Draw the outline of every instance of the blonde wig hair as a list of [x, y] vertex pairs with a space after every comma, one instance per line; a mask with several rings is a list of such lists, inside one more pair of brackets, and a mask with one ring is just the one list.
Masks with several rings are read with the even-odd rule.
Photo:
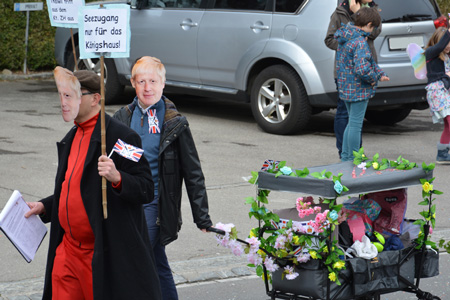
[[140, 74], [145, 73], [151, 70], [155, 70], [156, 74], [160, 77], [163, 83], [165, 83], [166, 79], [165, 75], [166, 71], [164, 66], [158, 58], [147, 56], [143, 56], [136, 61], [132, 69], [132, 79], [134, 79], [137, 74]]

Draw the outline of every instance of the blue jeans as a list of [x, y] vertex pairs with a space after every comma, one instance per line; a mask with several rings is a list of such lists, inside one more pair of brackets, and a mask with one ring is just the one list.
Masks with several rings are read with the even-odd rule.
[[178, 296], [175, 284], [173, 277], [172, 272], [169, 265], [164, 246], [160, 242], [160, 229], [156, 222], [158, 214], [158, 206], [157, 201], [153, 201], [152, 203], [144, 205], [144, 211], [147, 223], [148, 231], [150, 239], [154, 254], [156, 266], [158, 272], [160, 283], [162, 295], [164, 300], [178, 300]]
[[338, 150], [339, 157], [341, 158], [342, 148], [343, 138], [345, 129], [346, 129], [348, 122], [348, 113], [344, 101], [339, 98], [338, 97], [336, 112], [334, 120], [334, 129], [336, 140], [336, 146]]
[[369, 100], [362, 100], [364, 101], [350, 102], [345, 102], [349, 117], [348, 123], [344, 132], [342, 150], [341, 161], [352, 161], [354, 158], [353, 151], [358, 151], [361, 145], [361, 137], [362, 127], [366, 110], [368, 105]]

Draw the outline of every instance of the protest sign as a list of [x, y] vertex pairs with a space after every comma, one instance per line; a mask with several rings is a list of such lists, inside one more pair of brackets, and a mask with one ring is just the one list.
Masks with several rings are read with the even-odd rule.
[[110, 58], [125, 57], [129, 57], [130, 32], [129, 23], [130, 9], [128, 5], [122, 4], [112, 4], [101, 7], [97, 6], [86, 6], [81, 8], [79, 12], [79, 46], [81, 59], [92, 58], [96, 58], [100, 56], [104, 56]]
[[51, 25], [55, 27], [78, 28], [78, 14], [79, 8], [85, 5], [85, 0], [47, 0], [47, 4]]

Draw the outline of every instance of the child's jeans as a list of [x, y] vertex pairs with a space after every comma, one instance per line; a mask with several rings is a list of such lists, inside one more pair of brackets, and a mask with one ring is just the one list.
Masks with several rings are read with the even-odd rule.
[[353, 151], [358, 151], [361, 145], [361, 135], [362, 127], [369, 99], [355, 102], [344, 101], [348, 111], [349, 119], [347, 126], [344, 132], [342, 148], [341, 161], [352, 161], [354, 158]]

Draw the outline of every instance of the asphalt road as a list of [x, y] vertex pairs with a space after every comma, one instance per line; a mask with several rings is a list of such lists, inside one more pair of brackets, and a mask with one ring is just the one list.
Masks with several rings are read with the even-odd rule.
[[[210, 206], [210, 214], [213, 222], [234, 223], [237, 227], [240, 237], [246, 237], [250, 229], [256, 226], [256, 222], [248, 217], [249, 208], [243, 198], [255, 195], [255, 188], [243, 180], [253, 171], [258, 171], [265, 159], [286, 160], [289, 166], [299, 168], [339, 162], [333, 132], [333, 121], [334, 111], [322, 113], [314, 116], [307, 130], [300, 134], [288, 136], [278, 136], [265, 133], [254, 122], [249, 105], [213, 99], [203, 99], [192, 97], [170, 96], [180, 110], [189, 120], [206, 179]], [[64, 123], [60, 115], [59, 102], [54, 82], [50, 80], [20, 80], [12, 82], [0, 82], [0, 208], [4, 206], [13, 190], [18, 189], [28, 201], [36, 201], [52, 193], [57, 164], [56, 145], [72, 125]], [[443, 125], [432, 124], [429, 111], [415, 111], [404, 121], [394, 126], [378, 126], [368, 123], [364, 124], [363, 144], [369, 157], [377, 153], [382, 157], [393, 159], [401, 155], [411, 161], [431, 163], [435, 161], [437, 144]], [[166, 247], [171, 263], [219, 258], [230, 255], [229, 250], [217, 246], [212, 234], [202, 234], [193, 223], [188, 200], [185, 196], [182, 207], [184, 223], [178, 240]], [[0, 283], [42, 277], [44, 272], [48, 237], [44, 242], [32, 263], [28, 265], [0, 232]], [[445, 234], [450, 230], [450, 202], [446, 201], [450, 192], [450, 166], [437, 165], [434, 174], [436, 178], [433, 186], [445, 193], [437, 199], [438, 208], [436, 230]], [[416, 204], [421, 201], [420, 187], [413, 187], [408, 190], [408, 218], [418, 218], [422, 208]], [[298, 195], [278, 192], [270, 194], [270, 208], [292, 207]], [[131, 101], [134, 94], [128, 89], [122, 104], [107, 106], [106, 112], [112, 114], [121, 106]], [[442, 271], [448, 279], [448, 268]]]

